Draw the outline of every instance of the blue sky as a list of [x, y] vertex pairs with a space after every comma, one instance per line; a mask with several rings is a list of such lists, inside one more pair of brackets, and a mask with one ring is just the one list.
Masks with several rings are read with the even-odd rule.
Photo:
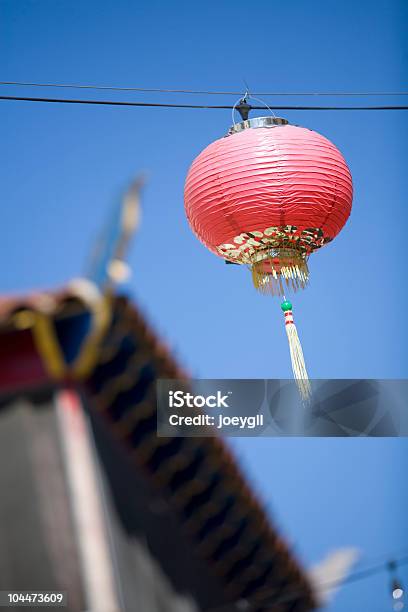
[[[183, 211], [183, 183], [191, 161], [210, 142], [226, 133], [231, 121], [230, 111], [144, 109], [0, 102], [2, 119], [0, 183], [1, 211], [0, 241], [3, 263], [0, 279], [1, 292], [53, 287], [82, 272], [93, 240], [128, 180], [143, 169], [150, 177], [144, 195], [143, 224], [129, 258], [135, 273], [129, 288], [143, 311], [180, 360], [195, 376], [224, 378], [290, 377], [290, 362], [279, 302], [255, 294], [247, 270], [225, 265], [200, 244], [190, 232]], [[395, 1], [295, 1], [288, 3], [259, 0], [254, 6], [240, 0], [201, 3], [150, 1], [0, 1], [0, 36], [1, 80], [241, 91], [245, 78], [253, 91], [406, 91], [406, 3]], [[407, 113], [401, 112], [286, 112], [289, 121], [320, 131], [342, 150], [354, 178], [355, 196], [351, 218], [338, 238], [310, 259], [311, 285], [292, 302], [311, 377], [407, 377], [406, 274]], [[355, 545], [363, 550], [362, 564], [408, 547], [407, 525], [408, 495], [402, 484], [407, 465], [408, 443], [404, 440], [234, 440], [235, 449], [255, 488], [306, 563], [315, 562], [334, 546]], [[331, 611], [388, 610], [386, 575], [342, 589]], [[234, 103], [235, 97], [117, 94], [105, 92], [94, 97], [162, 102]], [[404, 103], [405, 98], [353, 99], [265, 98], [276, 103]], [[89, 92], [2, 87], [3, 94], [90, 96]]]

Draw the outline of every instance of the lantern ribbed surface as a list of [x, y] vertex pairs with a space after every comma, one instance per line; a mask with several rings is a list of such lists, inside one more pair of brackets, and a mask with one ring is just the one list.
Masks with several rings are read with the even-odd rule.
[[347, 164], [338, 149], [327, 139], [314, 131], [300, 127], [286, 125], [272, 127], [250, 128], [212, 142], [194, 161], [187, 176], [185, 188], [185, 210], [194, 234], [214, 253], [238, 264], [256, 260], [258, 252], [274, 246], [289, 248], [294, 245], [308, 255], [337, 235], [349, 217], [352, 201], [352, 180]]

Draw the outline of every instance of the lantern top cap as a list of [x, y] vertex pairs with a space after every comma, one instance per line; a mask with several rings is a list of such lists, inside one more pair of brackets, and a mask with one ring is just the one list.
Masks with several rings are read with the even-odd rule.
[[240, 132], [246, 129], [251, 128], [273, 128], [273, 127], [286, 125], [289, 123], [286, 119], [279, 117], [269, 116], [264, 117], [259, 117], [248, 119], [238, 123], [236, 123], [229, 129], [228, 134], [229, 135]]

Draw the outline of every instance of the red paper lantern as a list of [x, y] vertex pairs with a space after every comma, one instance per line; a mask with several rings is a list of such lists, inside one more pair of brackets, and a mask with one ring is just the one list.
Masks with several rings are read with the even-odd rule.
[[[274, 117], [265, 117], [246, 120], [232, 127], [227, 136], [212, 143], [194, 160], [187, 177], [185, 187], [185, 210], [192, 229], [199, 239], [213, 252], [228, 262], [247, 265], [252, 271], [254, 286], [262, 292], [283, 295], [289, 289], [296, 290], [305, 286], [310, 278], [307, 263], [310, 254], [335, 238], [349, 218], [352, 202], [352, 179], [345, 160], [337, 148], [326, 138], [312, 130], [290, 125], [286, 120]], [[284, 298], [282, 306], [289, 343], [293, 370], [303, 399], [309, 399], [311, 392], [302, 350], [294, 323], [291, 303]]]
[[185, 188], [185, 208], [192, 230], [211, 251], [230, 262], [249, 265], [252, 270], [255, 286], [261, 290], [284, 295], [285, 287], [295, 289], [306, 285], [308, 278], [307, 259], [311, 253], [333, 239], [342, 228], [350, 214], [352, 199], [352, 180], [347, 164], [338, 149], [326, 138], [312, 130], [290, 125], [285, 120], [271, 117], [248, 120], [234, 125], [229, 135], [210, 144], [194, 161], [188, 173]]

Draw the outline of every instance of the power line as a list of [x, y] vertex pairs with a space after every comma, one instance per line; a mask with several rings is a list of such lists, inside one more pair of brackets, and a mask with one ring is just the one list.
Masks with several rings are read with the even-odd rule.
[[[304, 591], [292, 590], [277, 598], [274, 590], [264, 591], [264, 596], [253, 601], [242, 602], [243, 604], [239, 609], [245, 610], [245, 612], [252, 612], [262, 607], [266, 606], [272, 608], [272, 606], [289, 603], [302, 596]], [[318, 585], [321, 590], [330, 590], [342, 585], [358, 582], [366, 579], [372, 576], [389, 570], [389, 561], [365, 569], [359, 570], [350, 574], [343, 579], [323, 582]], [[395, 568], [408, 565], [408, 556], [404, 556], [399, 559], [392, 562]], [[230, 609], [231, 603], [217, 607], [208, 609], [206, 612], [225, 612]]]
[[[8, 86], [42, 87], [101, 90], [134, 92], [151, 93], [171, 93], [199, 95], [229, 95], [242, 96], [243, 92], [231, 91], [219, 91], [197, 90], [154, 88], [148, 88], [109, 86], [85, 84], [68, 84], [46, 83], [27, 82], [15, 81], [0, 81], [0, 85]], [[339, 96], [354, 96], [358, 97], [367, 96], [407, 96], [408, 92], [254, 92], [253, 96], [330, 96], [334, 97]]]
[[[322, 589], [329, 590], [338, 586], [357, 582], [361, 581], [388, 570], [388, 562], [373, 567], [357, 571], [347, 576], [342, 580], [326, 582], [319, 585]], [[274, 601], [266, 599], [256, 603], [260, 603], [268, 605], [268, 603], [274, 604], [290, 602], [294, 598], [293, 594], [288, 594], [287, 599], [283, 596], [279, 601]], [[408, 557], [404, 557], [394, 562], [396, 567], [404, 566], [408, 564]]]
[[[359, 570], [348, 575], [342, 580], [337, 580], [321, 583], [320, 586], [322, 590], [330, 590], [338, 586], [349, 584], [361, 581], [388, 570], [389, 562], [370, 567], [370, 568]], [[293, 592], [285, 595], [278, 599], [266, 598], [256, 602], [256, 605], [275, 605], [283, 603], [287, 603], [295, 599], [299, 595]], [[394, 561], [395, 567], [400, 567], [408, 564], [408, 556], [406, 556]], [[250, 612], [252, 608], [250, 606], [247, 611]]]
[[[7, 101], [22, 101], [44, 103], [80, 104], [89, 105], [121, 106], [138, 107], [176, 108], [191, 109], [217, 109], [232, 110], [239, 107], [230, 105], [205, 105], [183, 104], [159, 103], [107, 100], [95, 100], [60, 98], [38, 97], [13, 96], [0, 96], [0, 100]], [[308, 110], [317, 111], [372, 111], [395, 110], [408, 110], [408, 106], [401, 105], [373, 106], [311, 106], [289, 105], [277, 105], [268, 107], [273, 110], [291, 110], [304, 111]], [[251, 106], [251, 110], [265, 110], [265, 106]]]
[[[388, 569], [389, 561], [385, 563], [374, 566], [370, 568], [360, 570], [353, 573], [346, 577], [341, 583], [344, 584], [353, 583], [367, 578], [384, 571]], [[394, 562], [396, 567], [408, 565], [408, 555]], [[330, 583], [328, 586], [330, 587]], [[323, 585], [324, 587], [327, 585]]]

